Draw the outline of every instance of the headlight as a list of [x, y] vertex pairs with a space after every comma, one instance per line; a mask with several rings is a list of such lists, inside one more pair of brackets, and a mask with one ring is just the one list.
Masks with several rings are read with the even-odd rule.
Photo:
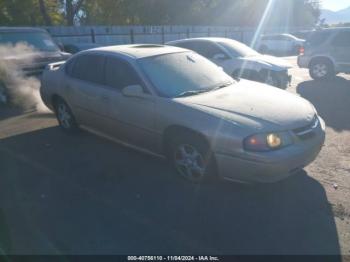
[[292, 144], [292, 139], [289, 133], [287, 132], [276, 132], [278, 133], [273, 133], [259, 134], [253, 135], [246, 138], [243, 143], [244, 147], [245, 150], [250, 151], [254, 151], [259, 152], [275, 150], [289, 145]]
[[273, 134], [268, 134], [267, 137], [266, 142], [267, 140], [267, 145], [272, 148], [277, 148], [281, 146], [282, 145], [282, 141], [279, 135], [277, 134], [271, 133]]

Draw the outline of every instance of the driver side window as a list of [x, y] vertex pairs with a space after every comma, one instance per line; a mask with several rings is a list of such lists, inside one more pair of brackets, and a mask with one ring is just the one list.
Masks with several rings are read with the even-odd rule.
[[121, 90], [126, 87], [132, 85], [138, 85], [143, 86], [142, 81], [139, 77], [137, 73], [129, 64], [117, 58], [113, 57], [108, 57], [106, 62], [105, 73], [105, 77], [106, 85], [113, 88], [120, 90]]

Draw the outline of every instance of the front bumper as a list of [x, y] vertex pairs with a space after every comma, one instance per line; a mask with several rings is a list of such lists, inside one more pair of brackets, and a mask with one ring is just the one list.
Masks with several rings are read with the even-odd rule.
[[[289, 74], [288, 70], [278, 71], [269, 71], [263, 70], [263, 71], [259, 73], [262, 75], [263, 82], [266, 83], [273, 82], [269, 84], [282, 89], [285, 89], [291, 84], [292, 80], [292, 76], [290, 75]], [[271, 79], [270, 81], [268, 80]]]
[[284, 179], [311, 163], [318, 155], [324, 143], [325, 135], [324, 123], [322, 119], [320, 119], [320, 126], [314, 131], [314, 135], [310, 138], [304, 140], [300, 139], [292, 145], [276, 151], [256, 153], [255, 156], [249, 155], [234, 155], [219, 153], [215, 154], [218, 170], [221, 177], [231, 180], [247, 182], [270, 183], [279, 181]]

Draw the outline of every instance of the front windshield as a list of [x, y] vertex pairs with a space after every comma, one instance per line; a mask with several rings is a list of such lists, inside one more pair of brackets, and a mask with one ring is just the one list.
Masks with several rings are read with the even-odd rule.
[[33, 47], [38, 50], [43, 51], [50, 52], [54, 52], [59, 50], [58, 46], [55, 44], [49, 35], [43, 32], [11, 32], [7, 32], [5, 33], [0, 33], [0, 45], [4, 44], [9, 45], [7, 44], [15, 45], [19, 43], [24, 43], [29, 45]]
[[210, 91], [214, 89], [232, 84], [235, 81], [220, 68], [205, 58], [193, 52], [184, 52], [182, 53], [174, 53], [140, 59], [139, 63], [142, 69], [149, 78], [161, 96], [166, 97], [176, 97], [181, 96], [184, 94], [193, 94]]
[[239, 57], [256, 56], [260, 54], [254, 50], [246, 45], [242, 43], [235, 41], [236, 40], [225, 39], [225, 41], [219, 41], [218, 43], [224, 47], [229, 53], [235, 57]]

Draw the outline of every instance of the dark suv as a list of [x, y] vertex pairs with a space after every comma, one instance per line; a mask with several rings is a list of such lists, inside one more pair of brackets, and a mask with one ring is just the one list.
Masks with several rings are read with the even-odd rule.
[[298, 65], [302, 68], [309, 68], [310, 76], [315, 80], [332, 78], [339, 73], [350, 73], [350, 28], [333, 28], [331, 29], [325, 29], [314, 31], [307, 40], [303, 51], [298, 58]]
[[[16, 63], [24, 76], [35, 76], [40, 77], [40, 76], [47, 64], [54, 62], [63, 61], [69, 58], [70, 54], [62, 52], [57, 45], [46, 31], [42, 29], [34, 28], [4, 27], [0, 27], [0, 47], [6, 48], [10, 46], [10, 50], [16, 50], [16, 44], [23, 43], [27, 46], [29, 46], [28, 51], [16, 53], [10, 53], [2, 52], [0, 59], [0, 66], [5, 67], [10, 64]], [[2, 78], [0, 73], [0, 103], [7, 103], [9, 99], [5, 81]], [[0, 70], [6, 70], [6, 68], [0, 68]]]

